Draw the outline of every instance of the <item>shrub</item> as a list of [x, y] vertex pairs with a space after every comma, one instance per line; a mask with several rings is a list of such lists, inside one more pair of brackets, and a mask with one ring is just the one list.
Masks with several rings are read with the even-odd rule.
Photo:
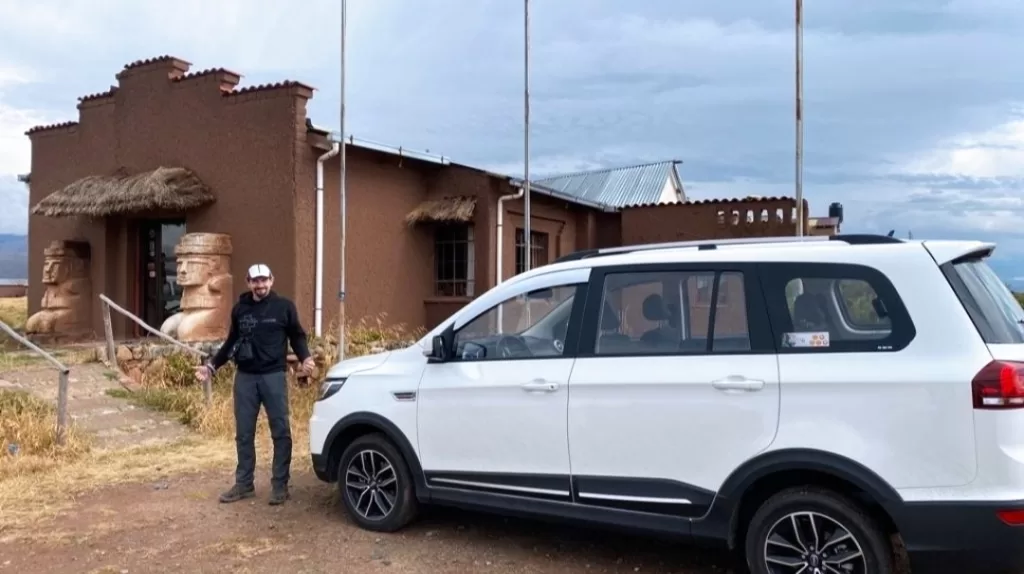
[[13, 456], [21, 457], [30, 456], [41, 456], [50, 457], [62, 455], [75, 455], [87, 450], [88, 442], [69, 421], [65, 445], [57, 446], [56, 421], [56, 406], [23, 390], [0, 390], [0, 457]]
[[[232, 390], [235, 368], [230, 362], [219, 370], [213, 382], [213, 399], [210, 405], [206, 404], [201, 384], [195, 379], [194, 370], [200, 361], [195, 355], [182, 352], [168, 355], [157, 367], [149, 369], [140, 388], [126, 396], [132, 401], [154, 409], [174, 414], [182, 422], [204, 435], [227, 438], [233, 437], [235, 432]], [[289, 397], [293, 444], [299, 446], [307, 442], [308, 423], [320, 386], [327, 369], [337, 361], [337, 343], [336, 328], [331, 328], [324, 337], [309, 336], [309, 345], [318, 367], [305, 384], [299, 385], [294, 376], [289, 376]], [[346, 330], [346, 356], [351, 357], [407, 345], [418, 338], [420, 330], [409, 330], [401, 325], [388, 325], [383, 314], [370, 320], [363, 320]], [[269, 435], [267, 425], [262, 421], [258, 426], [258, 437]], [[266, 415], [261, 411], [260, 418]]]

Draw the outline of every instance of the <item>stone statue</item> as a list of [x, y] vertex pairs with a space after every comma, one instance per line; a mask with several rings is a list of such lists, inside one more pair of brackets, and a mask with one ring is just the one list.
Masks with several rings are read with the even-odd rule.
[[197, 342], [220, 341], [226, 339], [230, 325], [230, 314], [233, 303], [233, 281], [231, 270], [232, 243], [229, 235], [214, 233], [188, 233], [183, 235], [175, 249], [177, 260], [177, 285], [183, 289], [180, 306], [180, 312], [168, 318], [161, 327], [162, 332], [185, 342]]
[[82, 241], [66, 241], [56, 240], [44, 249], [44, 262], [42, 280], [45, 287], [40, 310], [28, 318], [25, 327], [26, 334], [35, 336], [56, 337], [77, 336], [86, 334], [91, 328], [91, 307], [92, 299], [90, 273], [91, 252], [89, 243]]

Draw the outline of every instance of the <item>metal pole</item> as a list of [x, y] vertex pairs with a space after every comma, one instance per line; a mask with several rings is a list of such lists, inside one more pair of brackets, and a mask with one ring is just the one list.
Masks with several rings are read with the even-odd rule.
[[524, 220], [524, 271], [529, 271], [532, 266], [531, 203], [529, 160], [529, 152], [530, 117], [529, 78], [530, 39], [529, 30], [529, 0], [524, 0]]
[[347, 230], [346, 182], [347, 176], [345, 129], [345, 81], [347, 0], [341, 0], [341, 53], [340, 76], [340, 147], [339, 151], [340, 165], [339, 179], [340, 183], [340, 207], [341, 229], [340, 270], [340, 276], [338, 298], [339, 304], [338, 351], [338, 361], [345, 359], [345, 295], [346, 240]]
[[795, 191], [797, 208], [796, 236], [804, 236], [803, 169], [803, 119], [802, 114], [803, 92], [803, 0], [795, 0], [795, 21], [796, 47], [795, 51], [796, 81], [795, 91], [796, 95], [796, 108], [795, 112], [796, 126], [795, 176]]

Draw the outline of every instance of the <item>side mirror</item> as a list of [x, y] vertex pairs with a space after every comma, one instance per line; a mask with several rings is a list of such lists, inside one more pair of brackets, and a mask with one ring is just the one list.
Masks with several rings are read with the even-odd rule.
[[451, 325], [441, 333], [435, 336], [431, 340], [431, 346], [430, 350], [424, 352], [430, 363], [435, 363], [446, 362], [453, 356], [454, 352], [452, 348], [452, 344], [454, 340], [454, 329]]
[[444, 343], [444, 339], [442, 335], [435, 335], [431, 341], [431, 349], [428, 355], [428, 362], [444, 362], [446, 358], [446, 355]]

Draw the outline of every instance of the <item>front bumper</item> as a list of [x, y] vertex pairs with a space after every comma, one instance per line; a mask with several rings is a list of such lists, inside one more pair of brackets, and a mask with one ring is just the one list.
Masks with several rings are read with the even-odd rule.
[[326, 482], [333, 482], [328, 471], [328, 456], [325, 454], [311, 454], [312, 461], [312, 465], [315, 476], [320, 480]]
[[992, 502], [968, 502], [906, 503], [892, 513], [910, 558], [912, 570], [915, 574], [1019, 574], [1024, 571], [1024, 525], [1012, 526], [1002, 521], [998, 515], [999, 511], [1017, 510], [1024, 511], [1024, 500]]

